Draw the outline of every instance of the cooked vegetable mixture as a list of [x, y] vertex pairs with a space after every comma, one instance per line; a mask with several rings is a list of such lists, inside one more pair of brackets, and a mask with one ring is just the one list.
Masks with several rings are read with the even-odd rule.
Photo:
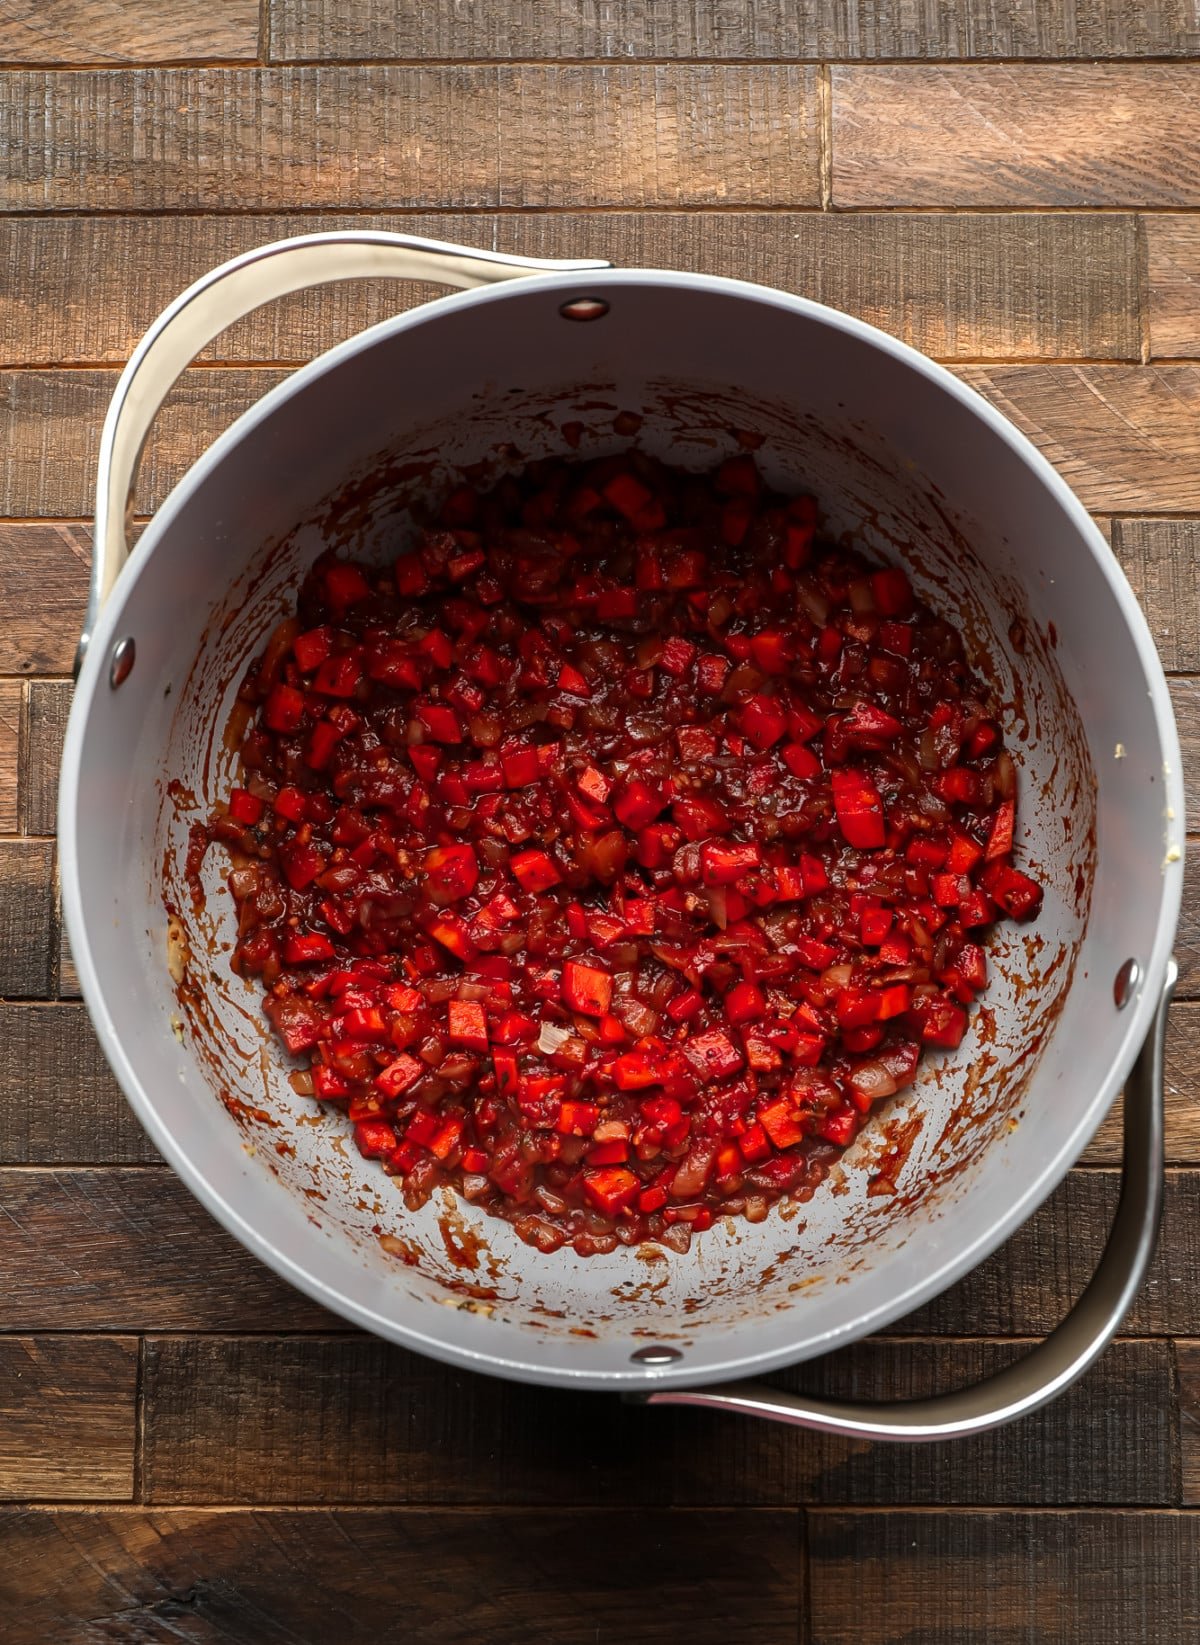
[[807, 1197], [881, 1101], [912, 1082], [925, 1047], [958, 1047], [987, 974], [985, 931], [997, 919], [1034, 917], [1043, 892], [1013, 861], [1016, 775], [997, 720], [952, 627], [916, 601], [904, 572], [820, 541], [816, 499], [771, 493], [748, 454], [696, 476], [631, 453], [591, 463], [543, 462], [485, 492], [459, 486], [427, 529], [385, 570], [323, 556], [240, 690], [241, 784], [194, 835], [189, 865], [198, 896], [200, 860], [214, 839], [229, 851], [240, 930], [233, 968], [262, 982], [265, 1013], [298, 1065], [296, 1088], [348, 1109], [360, 1151], [398, 1179], [412, 1208], [445, 1182], [547, 1252], [569, 1242], [582, 1256], [649, 1239], [680, 1250], [721, 1215], [761, 1221], [779, 1196]]

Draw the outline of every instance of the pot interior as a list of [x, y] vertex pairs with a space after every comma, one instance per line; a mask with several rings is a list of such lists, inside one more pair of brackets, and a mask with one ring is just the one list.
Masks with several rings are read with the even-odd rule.
[[[257, 411], [195, 471], [148, 532], [109, 635], [137, 635], [134, 691], [95, 693], [81, 764], [78, 807], [106, 820], [78, 850], [90, 1002], [104, 1032], [122, 1040], [115, 1066], [160, 1145], [228, 1224], [290, 1278], [372, 1328], [435, 1353], [529, 1377], [599, 1384], [657, 1374], [683, 1381], [809, 1356], [895, 1316], [990, 1249], [1053, 1185], [1100, 1118], [1133, 1051], [1111, 982], [1127, 954], [1149, 961], [1163, 900], [1163, 752], [1146, 692], [1110, 690], [1111, 671], [1143, 668], [1119, 598], [1076, 519], [1005, 438], [936, 378], [820, 314], [730, 291], [636, 283], [630, 275], [598, 326], [563, 324], [556, 285], [453, 299], [371, 333]], [[926, 1056], [914, 1088], [889, 1102], [808, 1203], [777, 1205], [764, 1224], [718, 1223], [681, 1256], [652, 1245], [582, 1260], [567, 1248], [546, 1256], [445, 1190], [414, 1214], [377, 1164], [359, 1158], [341, 1112], [292, 1093], [287, 1060], [265, 1032], [256, 990], [227, 971], [234, 926], [222, 852], [208, 853], [206, 909], [194, 912], [182, 877], [188, 831], [235, 776], [222, 734], [238, 683], [308, 565], [331, 542], [355, 554], [390, 559], [412, 531], [411, 509], [480, 462], [497, 474], [545, 454], [589, 457], [630, 445], [628, 413], [642, 418], [632, 443], [670, 462], [706, 469], [751, 439], [770, 485], [817, 493], [823, 534], [904, 565], [923, 599], [962, 630], [974, 668], [990, 683], [1019, 772], [1018, 857], [1047, 887], [1043, 913], [1032, 926], [1000, 925], [988, 946], [992, 978], [959, 1052]], [[630, 1355], [660, 1342], [681, 1356], [652, 1374]], [[164, 896], [174, 911], [170, 976]], [[96, 758], [99, 745], [125, 752], [126, 763]]]

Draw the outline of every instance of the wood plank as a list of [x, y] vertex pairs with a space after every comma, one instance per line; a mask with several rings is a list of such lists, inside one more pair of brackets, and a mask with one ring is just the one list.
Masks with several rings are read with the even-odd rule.
[[12, 78], [0, 103], [0, 145], [10, 156], [0, 180], [0, 211], [159, 211], [337, 207], [536, 206], [819, 204], [817, 70], [799, 66], [581, 66], [410, 68], [393, 66], [28, 72]]
[[7, 1164], [119, 1164], [158, 1160], [158, 1156], [109, 1071], [84, 1007], [76, 1004], [30, 1005], [0, 1004], [0, 1162]]
[[1200, 65], [1139, 65], [1064, 65], [838, 68], [832, 69], [832, 199], [835, 207], [855, 208], [871, 206], [1060, 207], [1104, 206], [1175, 207], [1200, 205], [1200, 125], [1178, 116], [1200, 96]]
[[20, 759], [20, 832], [30, 835], [50, 835], [55, 834], [59, 768], [72, 694], [71, 682], [64, 680], [32, 680], [26, 687], [26, 707], [22, 728]]
[[87, 1645], [101, 1641], [257, 1645], [332, 1640], [345, 1645], [573, 1645], [790, 1645], [803, 1637], [802, 1530], [798, 1512], [637, 1512], [613, 1509], [578, 1513], [349, 1510], [14, 1510], [0, 1518], [0, 1590], [20, 1594], [22, 1604], [5, 1615], [6, 1645]]
[[1186, 844], [1184, 882], [1179, 923], [1174, 953], [1179, 966], [1177, 999], [1200, 998], [1200, 843], [1190, 841]]
[[1168, 513], [1200, 510], [1200, 366], [1146, 366], [1001, 365], [959, 368], [956, 374], [979, 390], [1025, 432], [1053, 463], [1088, 508], [1101, 512]]
[[53, 893], [53, 845], [47, 841], [0, 841], [0, 998], [45, 998], [50, 990], [51, 970]]
[[1076, 1510], [1072, 1513], [815, 1513], [809, 1517], [811, 1636], [822, 1645], [862, 1645], [864, 1617], [870, 1617], [870, 1645], [1054, 1645], [1165, 1645], [1200, 1638], [1200, 1515]]
[[[86, 606], [90, 556], [91, 529], [80, 526], [45, 522], [21, 524], [0, 521], [0, 674], [70, 673]], [[73, 475], [81, 495], [87, 490], [83, 474]], [[0, 425], [7, 421], [0, 406]], [[75, 464], [61, 464], [62, 469], [74, 468]]]
[[[10, 1215], [0, 1223], [0, 1284], [6, 1329], [21, 1331], [57, 1330], [67, 1307], [77, 1330], [336, 1332], [343, 1324], [274, 1278], [217, 1225], [166, 1168], [112, 1166], [100, 1169], [0, 1169], [0, 1202]], [[1117, 1172], [1077, 1169], [1008, 1243], [964, 1280], [893, 1330], [893, 1336], [1031, 1336], [1053, 1329], [1085, 1286], [1106, 1239], [1117, 1197]], [[1151, 1275], [1128, 1323], [1132, 1335], [1200, 1335], [1200, 1171], [1168, 1171], [1163, 1232]]]
[[1185, 804], [1188, 817], [1194, 820], [1200, 813], [1200, 677], [1176, 677], [1169, 681], [1170, 695], [1176, 719], [1182, 754]]
[[[1177, 1001], [1169, 1016], [1165, 1069], [1166, 1158], [1169, 1165], [1200, 1164], [1200, 1007], [1187, 1001]], [[1120, 1165], [1122, 1156], [1122, 1105], [1118, 1098], [1083, 1157], [1083, 1164]]]
[[1165, 669], [1180, 672], [1200, 671], [1200, 520], [1122, 519], [1112, 521], [1112, 543], [1118, 558], [1144, 610]]
[[58, 939], [56, 954], [57, 966], [56, 974], [52, 978], [52, 990], [57, 998], [63, 1000], [80, 1000], [82, 995], [64, 923], [62, 919], [58, 888], [56, 882], [56, 911], [55, 916]]
[[259, 9], [257, 0], [213, 0], [199, 12], [170, 0], [138, 0], [136, 7], [118, 0], [6, 0], [0, 19], [0, 63], [6, 67], [29, 64], [154, 63], [208, 60], [255, 60], [258, 52]]
[[757, 0], [725, 0], [719, 7], [634, 0], [603, 6], [583, 6], [561, 0], [530, 6], [517, 0], [463, 8], [452, 0], [439, 0], [418, 10], [390, 0], [269, 0], [273, 60], [363, 59], [632, 58], [1051, 58], [1185, 55], [1200, 43], [1195, 15], [1184, 0], [1153, 0], [1135, 7], [1118, 0], [1087, 4], [1080, 0], [944, 0], [934, 8], [850, 6], [827, 0], [800, 6]]
[[133, 1493], [138, 1344], [136, 1338], [44, 1336], [40, 1337], [0, 1337], [0, 1499], [74, 1501], [98, 1499], [129, 1500]]
[[[1177, 1495], [1178, 1435], [1171, 1352], [1164, 1342], [1118, 1343], [1090, 1378], [1025, 1426], [1020, 1447], [1000, 1432], [956, 1446], [865, 1445], [765, 1424], [716, 1420], [711, 1413], [628, 1406], [614, 1398], [529, 1387], [446, 1369], [368, 1337], [284, 1338], [150, 1337], [145, 1345], [143, 1487], [149, 1503], [405, 1503], [754, 1505], [764, 1507], [811, 1503], [993, 1504], [1164, 1503]], [[869, 1342], [774, 1381], [816, 1393], [874, 1401], [906, 1399], [969, 1384], [1019, 1357], [1027, 1344]]]
[[1149, 306], [1148, 311], [1151, 356], [1200, 357], [1200, 217], [1174, 216], [1147, 216], [1142, 219], [1148, 258]]
[[19, 793], [19, 753], [22, 710], [22, 687], [20, 681], [0, 679], [0, 832], [6, 833], [15, 831], [18, 825]]
[[[103, 419], [118, 376], [114, 370], [0, 372], [0, 515], [86, 517], [92, 510], [96, 456]], [[216, 436], [285, 374], [278, 371], [243, 369], [218, 372], [196, 370], [185, 373], [166, 401], [152, 431], [139, 475], [138, 505], [151, 512]], [[71, 463], [47, 462], [48, 451], [70, 451], [75, 459]], [[74, 529], [58, 551], [79, 547], [79, 532]], [[72, 614], [76, 641], [83, 604]], [[26, 574], [13, 572], [14, 582], [27, 583]]]
[[13, 1331], [55, 1330], [67, 1316], [75, 1330], [326, 1330], [342, 1323], [273, 1276], [223, 1231], [166, 1167], [111, 1167], [95, 1169], [0, 1169], [0, 1295], [4, 1296], [3, 1328]]
[[[956, 367], [956, 374], [981, 391], [1049, 456], [1088, 507], [1098, 512], [1174, 513], [1200, 510], [1200, 366], [997, 364]], [[0, 516], [84, 518], [90, 509], [94, 453], [116, 374], [108, 370], [23, 370], [0, 373]], [[220, 431], [283, 376], [267, 367], [239, 367], [220, 371], [197, 369], [185, 373], [155, 426], [143, 466], [138, 506], [151, 510]], [[47, 450], [77, 450], [81, 460], [70, 464], [46, 463]]]
[[[843, 218], [819, 213], [696, 212], [514, 213], [200, 217], [0, 218], [0, 265], [10, 270], [9, 290], [0, 289], [0, 365], [124, 363], [148, 323], [190, 282], [221, 262], [254, 246], [300, 233], [372, 227], [547, 257], [604, 256], [622, 266], [694, 269], [793, 290], [854, 313], [939, 358], [1138, 358], [1140, 349], [1135, 224], [1131, 215], [873, 214]], [[425, 286], [380, 281], [338, 284], [264, 308], [225, 334], [204, 358], [249, 363], [302, 360], [430, 295]]]
[[1174, 1345], [1177, 1362], [1181, 1455], [1182, 1503], [1191, 1506], [1200, 1505], [1200, 1341], [1180, 1341]]
[[[1089, 1282], [1105, 1243], [1118, 1198], [1119, 1172], [1103, 1170], [1075, 1170], [1024, 1226], [1001, 1249], [943, 1295], [905, 1319], [903, 1333], [947, 1335], [1043, 1334], [1058, 1324]], [[1164, 1218], [1158, 1249], [1145, 1284], [1123, 1327], [1135, 1335], [1200, 1335], [1200, 1172], [1172, 1169], [1167, 1173]]]

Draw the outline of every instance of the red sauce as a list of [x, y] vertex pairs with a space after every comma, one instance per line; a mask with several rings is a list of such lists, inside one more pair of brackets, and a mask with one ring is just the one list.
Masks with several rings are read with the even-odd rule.
[[806, 1197], [881, 1101], [912, 1082], [924, 1047], [957, 1047], [988, 972], [982, 937], [995, 919], [1036, 915], [1042, 890], [1012, 864], [1015, 772], [997, 721], [953, 628], [916, 601], [903, 572], [818, 540], [816, 500], [769, 493], [748, 454], [699, 477], [630, 454], [590, 464], [545, 462], [483, 494], [463, 485], [386, 570], [323, 556], [242, 686], [236, 731], [244, 783], [195, 835], [190, 872], [214, 838], [230, 848], [239, 925], [234, 970], [262, 979], [265, 1011], [287, 1050], [309, 1069], [315, 1098], [348, 1108], [359, 1149], [399, 1179], [413, 1208], [444, 1182], [547, 1251], [569, 1241], [582, 1255], [651, 1239], [682, 1249], [720, 1214], [761, 1220], [780, 1195]]

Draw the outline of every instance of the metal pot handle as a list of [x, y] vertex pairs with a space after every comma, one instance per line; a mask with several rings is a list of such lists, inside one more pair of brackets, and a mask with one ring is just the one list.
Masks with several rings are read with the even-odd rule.
[[810, 1398], [751, 1382], [627, 1395], [635, 1403], [710, 1407], [853, 1438], [913, 1442], [957, 1438], [996, 1428], [1036, 1410], [1065, 1390], [1091, 1366], [1118, 1330], [1143, 1281], [1156, 1244], [1163, 1200], [1163, 1113], [1164, 1051], [1167, 1014], [1178, 971], [1171, 959], [1155, 1018], [1125, 1086], [1122, 1186], [1119, 1203], [1106, 1247], [1093, 1277], [1074, 1309], [1050, 1336], [1014, 1365], [966, 1389], [928, 1399], [877, 1405]]
[[180, 374], [214, 337], [238, 320], [267, 302], [318, 284], [355, 278], [378, 277], [429, 281], [464, 289], [545, 272], [592, 272], [613, 266], [604, 260], [555, 260], [515, 257], [384, 231], [338, 231], [296, 237], [264, 245], [232, 259], [199, 279], [164, 310], [144, 335], [121, 376], [106, 415], [99, 452], [92, 573], [88, 605], [74, 667], [77, 675], [100, 611], [130, 551], [129, 528], [133, 491], [145, 438], [161, 404]]

